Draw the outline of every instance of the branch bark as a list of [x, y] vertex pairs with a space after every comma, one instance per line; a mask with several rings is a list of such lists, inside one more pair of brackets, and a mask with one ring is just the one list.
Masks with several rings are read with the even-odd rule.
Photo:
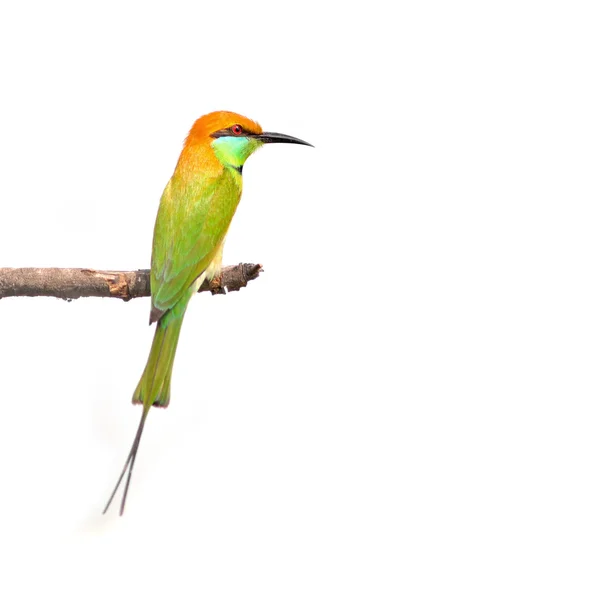
[[[23, 296], [29, 297], [46, 296], [64, 299], [68, 301], [83, 297], [112, 297], [128, 301], [134, 298], [150, 296], [150, 270], [124, 271], [102, 271], [89, 269], [67, 268], [0, 268], [0, 299], [8, 297]], [[221, 275], [210, 282], [205, 281], [198, 292], [209, 291], [213, 294], [223, 294], [227, 291], [238, 291], [250, 281], [257, 278], [262, 270], [262, 265], [258, 264], [240, 263], [239, 265], [223, 267]]]

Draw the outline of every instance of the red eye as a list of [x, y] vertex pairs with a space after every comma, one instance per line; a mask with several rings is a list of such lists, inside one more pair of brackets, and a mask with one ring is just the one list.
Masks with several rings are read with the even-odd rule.
[[234, 135], [241, 135], [243, 130], [241, 126], [242, 125], [237, 124], [232, 126], [231, 130]]

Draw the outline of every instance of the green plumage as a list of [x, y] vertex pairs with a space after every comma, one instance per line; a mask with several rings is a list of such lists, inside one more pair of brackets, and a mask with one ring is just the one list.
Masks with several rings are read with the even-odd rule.
[[154, 232], [151, 278], [152, 305], [151, 322], [159, 319], [148, 362], [133, 396], [133, 403], [142, 403], [146, 406], [168, 406], [169, 401], [171, 373], [183, 318], [189, 301], [207, 275], [212, 277], [221, 265], [215, 263], [215, 258], [220, 262], [220, 252], [230, 223], [239, 202], [241, 191], [241, 177], [234, 169], [224, 168], [219, 176], [211, 178], [198, 174], [192, 179], [174, 175], [166, 187], [161, 200]]
[[200, 174], [192, 179], [175, 175], [166, 187], [161, 200], [154, 232], [151, 279], [152, 306], [164, 313], [173, 307], [197, 278], [207, 269], [223, 241], [240, 198], [241, 190], [241, 176], [231, 169], [225, 168], [217, 177], [211, 178]]

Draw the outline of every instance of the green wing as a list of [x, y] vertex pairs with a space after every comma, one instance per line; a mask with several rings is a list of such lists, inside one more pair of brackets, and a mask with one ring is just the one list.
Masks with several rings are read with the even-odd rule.
[[151, 322], [155, 321], [175, 305], [193, 283], [209, 266], [224, 239], [241, 196], [241, 179], [227, 169], [219, 177], [208, 179], [204, 177], [183, 181], [174, 175], [166, 186], [161, 199], [154, 232], [151, 277], [152, 310]]

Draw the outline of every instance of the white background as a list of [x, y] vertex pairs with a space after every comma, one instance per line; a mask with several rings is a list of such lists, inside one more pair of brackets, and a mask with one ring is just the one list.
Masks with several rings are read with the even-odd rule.
[[246, 163], [244, 196], [228, 237], [224, 263], [263, 262], [265, 273], [245, 290], [222, 297], [198, 296], [189, 307], [175, 364], [171, 407], [150, 412], [124, 517], [99, 515], [129, 449], [140, 414], [129, 402], [150, 347], [149, 301], [18, 299], [0, 300], [0, 476], [1, 597], [232, 599], [598, 598], [600, 546], [600, 279], [599, 190], [600, 148], [599, 21], [594, 2], [499, 2], [237, 3], [215, 3], [5, 2], [0, 10], [0, 265], [5, 266], [75, 266], [111, 269], [148, 268], [157, 203], [194, 118], [216, 109], [234, 110], [259, 121], [264, 128], [302, 137], [317, 147], [270, 146]]

